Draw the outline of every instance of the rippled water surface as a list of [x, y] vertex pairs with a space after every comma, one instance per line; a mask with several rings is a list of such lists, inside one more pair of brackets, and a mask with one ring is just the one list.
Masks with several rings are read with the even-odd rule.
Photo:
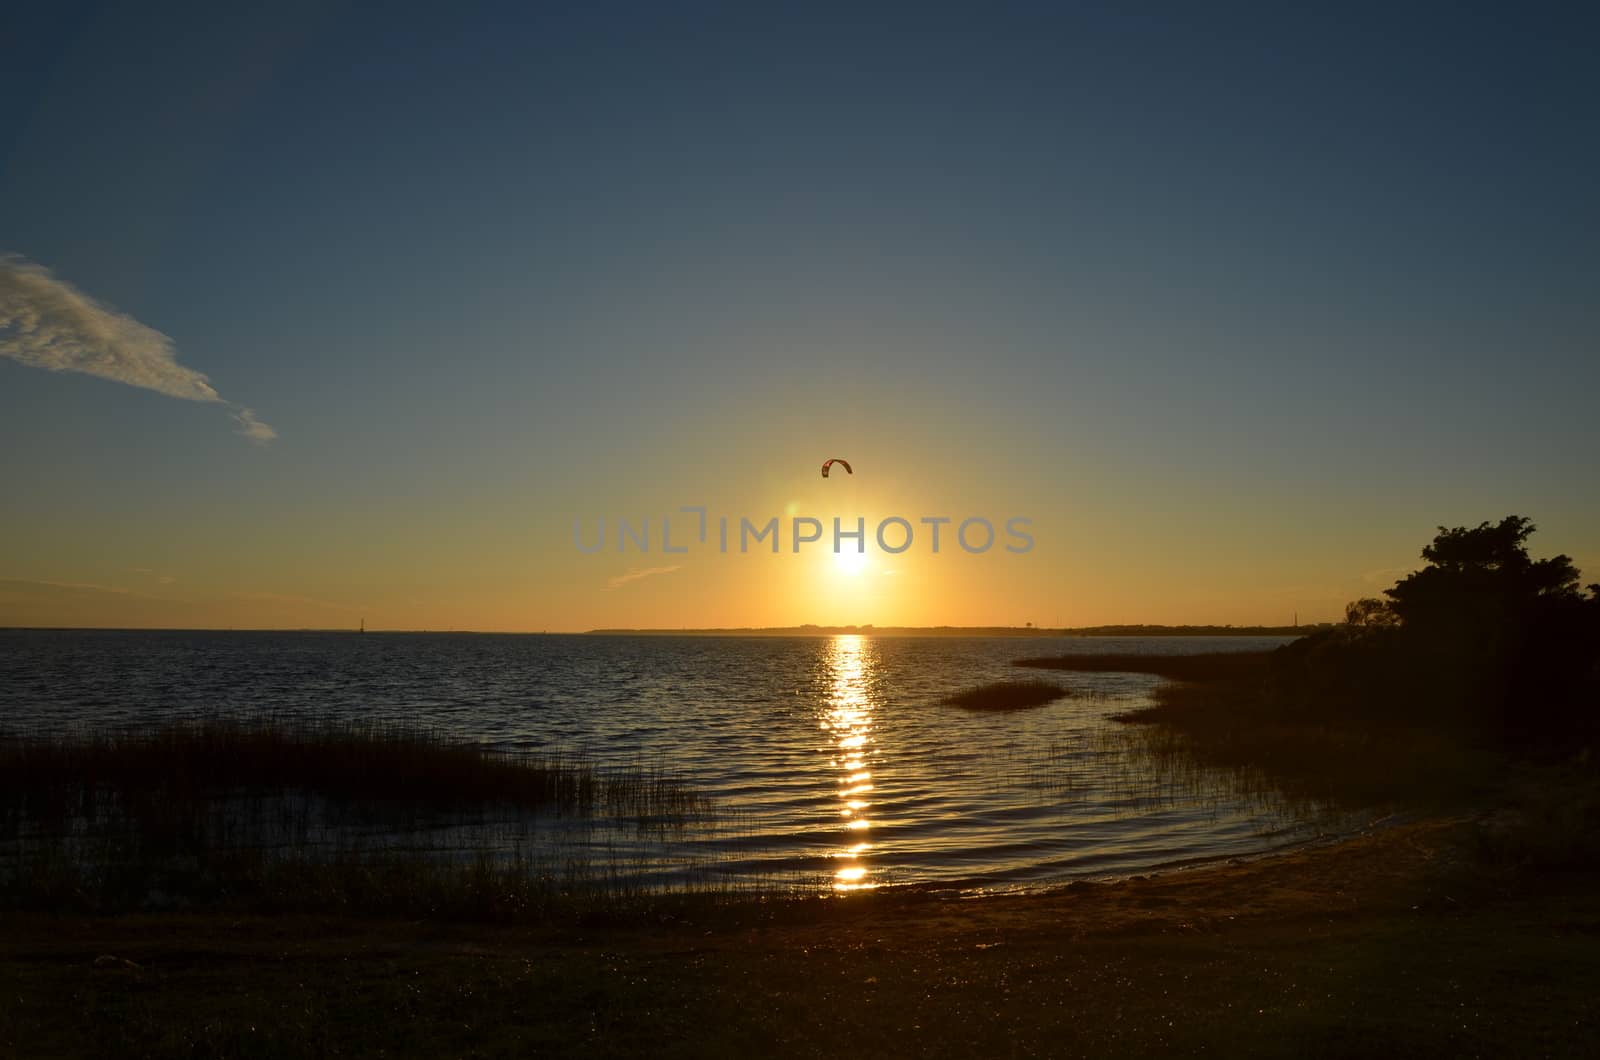
[[[378, 719], [437, 729], [501, 747], [581, 750], [601, 765], [664, 765], [714, 800], [713, 820], [664, 838], [631, 838], [619, 829], [566, 834], [564, 841], [598, 844], [661, 883], [691, 871], [744, 886], [836, 890], [906, 884], [978, 888], [1035, 886], [1079, 877], [1134, 872], [1183, 860], [1250, 853], [1314, 834], [1330, 823], [1263, 796], [1244, 797], [1202, 776], [1175, 783], [1121, 750], [1123, 729], [1107, 716], [1145, 703], [1156, 679], [1141, 675], [1018, 671], [1011, 661], [1026, 655], [1114, 652], [1164, 654], [1261, 649], [1284, 642], [1279, 638], [617, 637], [408, 634], [0, 631], [0, 725], [13, 731], [126, 725], [179, 717], [249, 714]], [[943, 696], [987, 681], [1042, 675], [1091, 694], [1020, 712], [979, 714], [939, 704]]]

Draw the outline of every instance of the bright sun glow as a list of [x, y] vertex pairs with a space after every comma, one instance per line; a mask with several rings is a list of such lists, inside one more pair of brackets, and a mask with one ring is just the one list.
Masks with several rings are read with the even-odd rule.
[[833, 556], [835, 569], [840, 573], [852, 576], [860, 574], [867, 566], [867, 556], [863, 553], [848, 549], [842, 549]]

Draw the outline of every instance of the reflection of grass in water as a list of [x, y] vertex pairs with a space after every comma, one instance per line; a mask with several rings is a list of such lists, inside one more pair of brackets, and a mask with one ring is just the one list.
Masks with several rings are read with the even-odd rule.
[[[1087, 765], [1082, 759], [1081, 726], [1060, 726], [1045, 735], [1033, 731], [978, 751], [973, 757], [973, 769], [992, 791], [1021, 788], [1044, 798], [1059, 797], [1082, 790], [1089, 781]], [[1101, 690], [1065, 688], [1045, 681], [1004, 681], [987, 684], [947, 698], [941, 702], [979, 711], [1011, 711], [1063, 698], [1081, 702], [1104, 702], [1114, 697]]]
[[1081, 733], [1062, 729], [1017, 742], [1009, 742], [984, 752], [976, 763], [976, 769], [985, 779], [991, 791], [1016, 790], [1027, 792], [1042, 800], [1061, 798], [1082, 790], [1089, 783]]
[[1284, 791], [1266, 772], [1252, 766], [1220, 767], [1190, 753], [1180, 737], [1168, 730], [1153, 726], [1129, 730], [1108, 730], [1101, 737], [1107, 760], [1120, 779], [1120, 789], [1134, 804], [1146, 807], [1184, 806], [1216, 816], [1227, 810], [1243, 809], [1305, 822], [1326, 818], [1328, 807], [1318, 800]]
[[1107, 813], [1113, 819], [1133, 818], [1156, 811], [1176, 809], [1213, 818], [1243, 810], [1276, 818], [1310, 822], [1325, 819], [1328, 811], [1322, 801], [1283, 792], [1262, 770], [1221, 768], [1187, 753], [1171, 734], [1154, 727], [1125, 728], [1097, 725], [1042, 734], [1019, 746], [1008, 746], [992, 753], [984, 763], [993, 789], [1027, 792], [1042, 802], [1095, 798], [1094, 813]]
[[1084, 812], [1109, 813], [1115, 818], [1129, 817], [1182, 802], [1196, 807], [1221, 801], [1222, 791], [1213, 779], [1199, 772], [1183, 774], [1153, 768], [1126, 734], [1101, 726], [1060, 729], [1001, 746], [982, 754], [975, 765], [992, 793], [1016, 792], [1041, 805], [1082, 801]]
[[[643, 851], [650, 835], [710, 821], [711, 806], [669, 770], [639, 761], [610, 771], [562, 754], [505, 754], [433, 734], [386, 727], [259, 721], [180, 725], [113, 735], [0, 740], [0, 901], [19, 906], [58, 905], [112, 909], [171, 903], [247, 901], [275, 908], [369, 908], [400, 912], [477, 909], [490, 915], [548, 909], [555, 901], [580, 904], [631, 897], [647, 873], [671, 872], [675, 888], [696, 887], [706, 874], [695, 864], [668, 865]], [[623, 826], [632, 829], [626, 852], [597, 858], [572, 829], [598, 828], [604, 836]], [[529, 827], [541, 819], [553, 826], [544, 836]]]

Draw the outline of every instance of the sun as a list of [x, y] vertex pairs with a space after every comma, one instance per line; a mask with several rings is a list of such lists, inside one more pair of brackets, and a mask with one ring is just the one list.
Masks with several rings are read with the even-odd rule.
[[833, 555], [835, 570], [839, 573], [851, 576], [856, 576], [863, 572], [867, 565], [867, 556], [863, 553], [848, 549], [843, 549]]

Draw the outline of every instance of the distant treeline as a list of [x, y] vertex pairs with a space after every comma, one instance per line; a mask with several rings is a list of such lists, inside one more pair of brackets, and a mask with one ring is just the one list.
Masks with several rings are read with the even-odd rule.
[[826, 626], [809, 624], [796, 626], [662, 629], [658, 628], [610, 628], [589, 630], [587, 635], [685, 636], [827, 636], [861, 634], [878, 636], [1031, 637], [1258, 636], [1300, 636], [1332, 628], [1330, 622], [1312, 625], [1260, 626], [1206, 625], [1109, 625], [1080, 627], [944, 626], [917, 627], [860, 625]]

